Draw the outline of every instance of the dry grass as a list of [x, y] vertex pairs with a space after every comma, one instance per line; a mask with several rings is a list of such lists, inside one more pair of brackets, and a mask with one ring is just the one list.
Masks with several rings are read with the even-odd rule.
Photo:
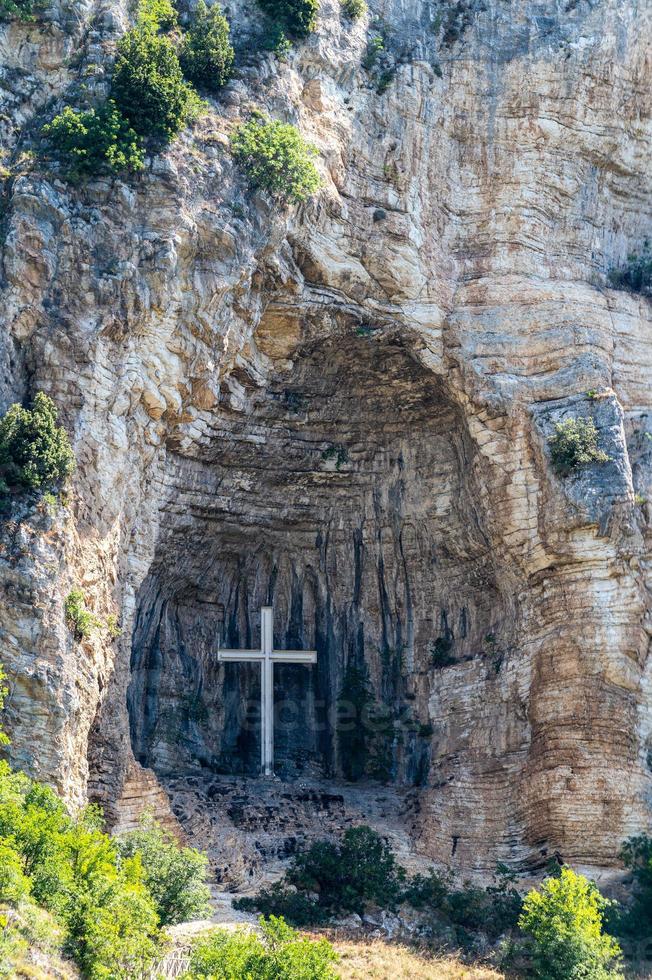
[[455, 956], [434, 955], [378, 939], [343, 940], [333, 937], [332, 941], [341, 958], [338, 968], [342, 980], [503, 980], [503, 975], [488, 967], [465, 965]]

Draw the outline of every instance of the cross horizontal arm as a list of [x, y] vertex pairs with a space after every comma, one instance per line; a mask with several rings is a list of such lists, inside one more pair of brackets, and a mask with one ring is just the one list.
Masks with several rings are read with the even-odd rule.
[[218, 650], [218, 661], [238, 662], [239, 661], [260, 661], [264, 659], [264, 655], [259, 648], [258, 650]]
[[317, 662], [317, 651], [273, 651], [271, 655], [271, 660], [276, 663], [302, 663], [313, 664]]

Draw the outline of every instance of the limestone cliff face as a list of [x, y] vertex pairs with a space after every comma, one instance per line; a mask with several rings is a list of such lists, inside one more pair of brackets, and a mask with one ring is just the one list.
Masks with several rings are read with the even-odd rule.
[[[80, 802], [89, 792], [112, 809], [135, 759], [164, 778], [198, 770], [254, 771], [257, 734], [243, 727], [242, 706], [257, 693], [253, 673], [216, 662], [217, 637], [230, 646], [256, 643], [259, 604], [274, 601], [277, 644], [318, 648], [315, 677], [297, 667], [277, 669], [277, 696], [302, 704], [298, 723], [279, 732], [276, 755], [288, 772], [342, 773], [344, 762], [332, 715], [352, 668], [367, 669], [376, 696], [404, 726], [383, 744], [385, 776], [414, 788], [412, 831], [423, 854], [470, 869], [490, 869], [498, 859], [534, 867], [555, 851], [579, 865], [609, 866], [623, 837], [650, 826], [652, 807], [651, 511], [652, 477], [652, 303], [606, 287], [606, 271], [641, 244], [652, 228], [650, 9], [646, 2], [497, 0], [450, 4], [392, 0], [370, 4], [385, 24], [391, 79], [384, 93], [360, 66], [370, 27], [343, 20], [337, 0], [322, 0], [319, 30], [282, 64], [254, 49], [260, 18], [255, 6], [234, 0], [227, 8], [239, 46], [239, 76], [201, 119], [134, 181], [99, 180], [73, 188], [26, 152], [56, 102], [83, 84], [97, 87], [130, 13], [116, 1], [91, 4], [52, 4], [44, 26], [0, 26], [3, 164], [10, 170], [1, 203], [0, 408], [38, 388], [53, 396], [73, 437], [78, 463], [68, 508], [14, 511], [0, 533], [0, 655], [10, 675], [8, 718], [14, 760]], [[295, 123], [319, 147], [324, 188], [307, 206], [285, 210], [247, 189], [228, 154], [228, 131], [254, 105]], [[562, 479], [551, 468], [548, 439], [556, 421], [577, 414], [593, 416], [611, 461]], [[73, 584], [81, 585], [98, 615], [118, 614], [124, 632], [116, 641], [100, 629], [84, 644], [74, 642], [63, 621], [63, 599]]]

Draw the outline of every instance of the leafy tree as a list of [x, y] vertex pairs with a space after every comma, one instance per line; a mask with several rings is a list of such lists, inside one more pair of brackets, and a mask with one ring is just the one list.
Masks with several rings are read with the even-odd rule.
[[304, 201], [319, 188], [321, 181], [311, 157], [317, 154], [316, 148], [304, 140], [293, 125], [256, 116], [236, 129], [231, 139], [231, 149], [235, 159], [246, 172], [252, 186], [266, 190], [284, 200], [295, 202]]
[[151, 26], [139, 26], [124, 34], [118, 45], [111, 92], [117, 105], [137, 134], [144, 137], [152, 137], [167, 141], [172, 140], [196, 113], [200, 103], [192, 87], [185, 81], [174, 45], [168, 37], [158, 35]]
[[301, 936], [281, 919], [272, 916], [269, 920], [260, 918], [262, 937], [245, 930], [228, 931], [217, 929], [195, 942], [188, 971], [183, 980], [244, 980], [326, 980], [337, 980], [337, 974], [333, 967], [337, 957], [330, 943], [325, 939], [312, 940]]
[[229, 24], [217, 4], [208, 9], [203, 0], [199, 0], [192, 22], [182, 41], [179, 58], [182, 68], [186, 76], [194, 83], [214, 91], [219, 90], [231, 77], [234, 60], [234, 50], [230, 42], [230, 33]]
[[[49, 788], [11, 770], [7, 763], [0, 761], [0, 845], [14, 852], [9, 865], [13, 869], [4, 884], [6, 900], [14, 902], [25, 883], [17, 874], [18, 869], [28, 882], [33, 900], [51, 912], [64, 929], [64, 950], [76, 960], [87, 980], [127, 980], [148, 970], [158, 954], [160, 936], [156, 909], [144, 883], [140, 858], [120, 858], [114, 842], [99, 829], [98, 809], [89, 808], [76, 817], [71, 816], [58, 796]], [[12, 888], [14, 896], [6, 894]]]
[[65, 480], [74, 469], [74, 458], [68, 437], [64, 428], [57, 425], [57, 413], [54, 403], [44, 393], [38, 392], [35, 397], [31, 408], [24, 408], [18, 404], [12, 405], [0, 422], [0, 494], [3, 481], [7, 488], [12, 487], [36, 491], [54, 488]]
[[[379, 834], [367, 826], [359, 826], [346, 831], [339, 843], [324, 840], [313, 843], [308, 850], [296, 856], [282, 883], [278, 887], [261, 891], [254, 899], [240, 899], [237, 907], [249, 910], [254, 909], [265, 913], [280, 912], [300, 925], [323, 921], [333, 915], [350, 912], [363, 914], [368, 903], [391, 909], [400, 901], [405, 880], [405, 871], [397, 863], [391, 848]], [[311, 896], [317, 894], [316, 902]]]
[[24, 872], [24, 863], [21, 854], [5, 840], [0, 840], [0, 903], [16, 903], [29, 895], [31, 887], [30, 882]]
[[138, 25], [150, 28], [156, 31], [160, 31], [167, 32], [172, 30], [178, 25], [178, 15], [176, 9], [170, 0], [141, 0], [138, 12]]
[[67, 167], [70, 176], [80, 178], [94, 175], [104, 172], [117, 173], [126, 170], [136, 172], [143, 168], [143, 150], [141, 141], [117, 107], [113, 100], [109, 100], [98, 108], [82, 111], [67, 107], [42, 130], [58, 156]]
[[533, 975], [544, 980], [605, 980], [622, 976], [618, 965], [621, 952], [618, 943], [603, 931], [603, 915], [610, 902], [602, 897], [595, 885], [583, 876], [563, 866], [558, 877], [546, 879], [539, 890], [532, 890], [525, 897], [519, 923], [521, 928], [531, 939]]
[[569, 418], [555, 425], [555, 433], [548, 439], [553, 464], [558, 472], [564, 475], [581, 466], [596, 462], [600, 463], [609, 461], [610, 457], [598, 447], [598, 431], [592, 418]]
[[626, 932], [634, 935], [647, 936], [652, 935], [652, 837], [644, 835], [631, 838], [624, 844], [621, 853], [621, 858], [626, 867], [632, 870], [634, 881], [634, 892], [632, 904], [622, 915], [619, 925], [623, 926]]
[[139, 858], [142, 864], [144, 881], [154, 900], [160, 920], [163, 925], [175, 924], [182, 921], [199, 918], [210, 910], [210, 892], [206, 884], [208, 861], [205, 855], [190, 847], [180, 847], [173, 837], [149, 817], [144, 817], [138, 830], [125, 834], [118, 839], [117, 844], [120, 855], [124, 858]]
[[[6, 675], [2, 664], [0, 664], [0, 713], [3, 709], [5, 700], [9, 692], [9, 690], [5, 683], [6, 679]], [[0, 746], [9, 744], [9, 739], [1, 725], [0, 728]]]
[[282, 25], [288, 35], [295, 38], [303, 38], [315, 30], [317, 23], [317, 17], [319, 9], [319, 0], [259, 0], [260, 7], [278, 23]]

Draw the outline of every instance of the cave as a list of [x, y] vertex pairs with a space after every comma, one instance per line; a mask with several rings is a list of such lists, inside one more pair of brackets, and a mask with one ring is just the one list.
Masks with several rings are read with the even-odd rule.
[[494, 651], [501, 630], [502, 602], [476, 481], [477, 455], [461, 410], [448, 395], [444, 382], [421, 364], [406, 338], [359, 329], [339, 337], [305, 342], [289, 363], [271, 373], [263, 384], [244, 369], [230, 375], [241, 396], [235, 405], [225, 392], [201, 446], [170, 446], [167, 496], [155, 558], [138, 596], [128, 699], [132, 745], [136, 759], [163, 778], [191, 772], [257, 775], [260, 761], [259, 668], [255, 665], [218, 663], [218, 647], [249, 648], [259, 645], [259, 607], [274, 605], [274, 647], [317, 650], [317, 666], [275, 666], [275, 772], [285, 780], [304, 775], [426, 786], [431, 778], [432, 750], [438, 735], [429, 715], [429, 697], [450, 666]]

